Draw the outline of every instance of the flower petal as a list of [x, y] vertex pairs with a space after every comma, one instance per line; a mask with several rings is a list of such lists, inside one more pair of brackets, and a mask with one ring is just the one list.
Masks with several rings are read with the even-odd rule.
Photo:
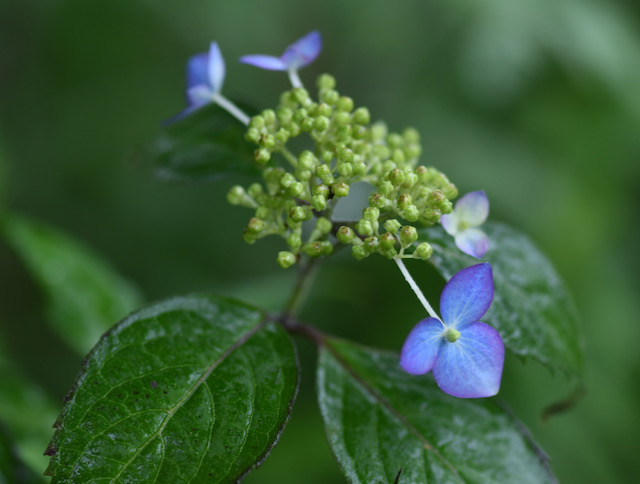
[[454, 275], [446, 284], [441, 295], [440, 304], [441, 315], [446, 324], [459, 330], [479, 320], [487, 311], [493, 298], [494, 289], [491, 264], [483, 263], [465, 268]]
[[263, 55], [247, 55], [240, 58], [239, 61], [243, 63], [252, 65], [261, 68], [269, 70], [277, 70], [286, 71], [287, 67], [283, 61], [279, 58], [271, 56]]
[[443, 214], [440, 218], [440, 222], [442, 226], [449, 235], [455, 236], [458, 232], [458, 230], [460, 219], [458, 212], [454, 210], [449, 214]]
[[288, 69], [297, 69], [306, 66], [315, 60], [322, 50], [322, 39], [321, 34], [317, 31], [312, 31], [312, 32], [301, 38], [287, 48], [281, 58], [281, 59]]
[[473, 227], [479, 226], [486, 221], [489, 213], [489, 201], [485, 191], [474, 191], [465, 195], [457, 201], [454, 207], [454, 211], [458, 213], [459, 220], [465, 221], [468, 226]]
[[489, 249], [489, 238], [482, 230], [475, 228], [469, 228], [455, 235], [455, 243], [461, 251], [478, 259], [483, 257]]
[[460, 338], [453, 343], [446, 342], [442, 347], [433, 368], [433, 372], [436, 382], [444, 392], [459, 398], [474, 398], [489, 397], [497, 394], [499, 390], [504, 360], [504, 346], [500, 335], [493, 327], [481, 322], [462, 329]]
[[210, 88], [206, 85], [197, 85], [187, 90], [187, 95], [190, 107], [194, 107], [196, 108], [208, 103], [211, 102], [212, 92]]
[[198, 85], [205, 85], [209, 86], [210, 84], [208, 68], [209, 64], [209, 53], [200, 53], [189, 58], [187, 65], [187, 90]]
[[225, 76], [225, 63], [220, 50], [216, 42], [212, 42], [210, 46], [208, 61], [208, 80], [213, 92], [220, 92], [222, 88]]
[[438, 355], [439, 349], [445, 341], [443, 337], [443, 323], [434, 318], [428, 318], [421, 321], [412, 329], [405, 342], [401, 351], [400, 364], [403, 369], [408, 373], [416, 375], [421, 374], [425, 374], [431, 370]]

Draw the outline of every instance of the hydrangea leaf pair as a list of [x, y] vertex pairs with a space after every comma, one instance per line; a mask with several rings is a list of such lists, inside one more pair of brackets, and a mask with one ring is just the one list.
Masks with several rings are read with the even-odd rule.
[[489, 210], [489, 201], [487, 196], [484, 191], [475, 191], [467, 194], [455, 203], [453, 211], [449, 214], [442, 215], [440, 220], [443, 227], [450, 235], [454, 236], [456, 244], [460, 250], [467, 254], [477, 258], [481, 258], [485, 255], [489, 248], [489, 239], [485, 233], [481, 229], [477, 228], [485, 222], [488, 216]]
[[492, 301], [494, 291], [491, 264], [483, 263], [466, 268], [454, 275], [446, 285], [441, 296], [440, 306], [442, 320], [431, 317], [421, 321], [413, 328], [403, 346], [401, 353], [400, 365], [407, 373], [418, 375], [432, 371], [438, 386], [446, 393], [461, 398], [476, 398], [493, 396], [498, 393], [501, 379], [504, 360], [504, 346], [500, 335], [494, 328], [478, 320], [487, 312]]

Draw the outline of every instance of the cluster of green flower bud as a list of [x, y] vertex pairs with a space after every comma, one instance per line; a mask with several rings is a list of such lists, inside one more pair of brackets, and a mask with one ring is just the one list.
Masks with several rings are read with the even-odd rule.
[[[409, 255], [404, 252], [414, 245], [407, 233], [417, 233], [412, 223], [428, 225], [438, 222], [441, 215], [452, 211], [451, 199], [458, 195], [455, 186], [438, 170], [417, 165], [421, 149], [418, 132], [410, 128], [401, 133], [389, 133], [383, 123], [370, 124], [369, 111], [364, 107], [354, 108], [353, 100], [338, 93], [333, 76], [325, 74], [317, 79], [318, 99], [313, 100], [306, 89], [300, 87], [284, 92], [276, 109], [268, 109], [251, 119], [245, 138], [258, 146], [254, 153], [255, 161], [263, 167], [263, 184], [254, 183], [247, 188], [234, 186], [227, 195], [230, 203], [254, 209], [256, 214], [250, 220], [244, 232], [244, 241], [251, 243], [266, 235], [277, 234], [284, 238], [289, 250], [280, 252], [276, 261], [284, 268], [292, 266], [303, 253], [313, 257], [328, 255], [333, 251], [335, 238], [346, 244], [352, 244], [354, 256], [361, 258], [376, 252], [388, 257]], [[352, 184], [363, 180], [374, 187], [361, 220], [354, 222], [353, 227], [345, 226], [336, 231], [331, 220], [333, 208], [339, 199], [348, 196]], [[288, 143], [303, 134], [313, 147], [296, 153], [291, 152]], [[430, 256], [431, 247], [420, 244], [409, 256], [423, 258]], [[396, 219], [405, 220], [409, 224], [402, 226]], [[379, 227], [382, 223], [386, 231], [380, 234]]]

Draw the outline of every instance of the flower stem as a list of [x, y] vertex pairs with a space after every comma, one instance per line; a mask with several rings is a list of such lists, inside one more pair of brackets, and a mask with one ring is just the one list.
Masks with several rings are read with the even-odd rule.
[[313, 258], [309, 258], [305, 264], [298, 265], [298, 276], [295, 287], [287, 304], [283, 313], [284, 317], [288, 318], [297, 314], [298, 309], [305, 298], [315, 274], [315, 270], [317, 259]]
[[394, 260], [398, 266], [405, 279], [408, 283], [430, 316], [440, 321], [442, 321], [423, 294], [408, 271], [400, 257], [394, 257]]
[[297, 70], [293, 69], [291, 69], [287, 71], [289, 76], [290, 81], [292, 85], [294, 88], [303, 87], [302, 83], [298, 75]]
[[246, 126], [248, 126], [250, 119], [250, 117], [229, 100], [223, 96], [219, 93], [214, 93], [212, 96], [212, 100], [222, 108], [224, 109]]

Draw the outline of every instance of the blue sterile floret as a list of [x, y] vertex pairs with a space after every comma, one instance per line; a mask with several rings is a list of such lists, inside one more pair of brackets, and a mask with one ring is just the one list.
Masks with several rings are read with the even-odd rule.
[[497, 330], [485, 323], [479, 321], [489, 308], [493, 298], [494, 291], [492, 269], [489, 263], [483, 263], [466, 268], [455, 274], [445, 286], [441, 295], [440, 306], [442, 320], [432, 317], [423, 320], [414, 327], [405, 341], [401, 352], [400, 365], [406, 372], [416, 375], [425, 374], [432, 370], [437, 384], [446, 393], [459, 398], [476, 398], [493, 396], [498, 393], [501, 379], [504, 360], [504, 345]]
[[322, 49], [322, 39], [321, 34], [317, 31], [312, 31], [286, 48], [282, 56], [278, 57], [258, 54], [254, 55], [247, 55], [240, 58], [240, 62], [258, 67], [263, 69], [272, 70], [284, 71], [288, 72], [292, 83], [294, 87], [301, 87], [302, 85], [297, 74], [298, 70], [314, 61], [320, 53]]
[[453, 210], [450, 214], [442, 215], [440, 221], [444, 229], [451, 235], [455, 237], [456, 244], [460, 250], [476, 258], [481, 258], [485, 255], [489, 248], [489, 238], [483, 231], [477, 228], [485, 222], [488, 216], [489, 210], [489, 203], [488, 198], [484, 191], [475, 191], [467, 194], [457, 201], [454, 206]]

